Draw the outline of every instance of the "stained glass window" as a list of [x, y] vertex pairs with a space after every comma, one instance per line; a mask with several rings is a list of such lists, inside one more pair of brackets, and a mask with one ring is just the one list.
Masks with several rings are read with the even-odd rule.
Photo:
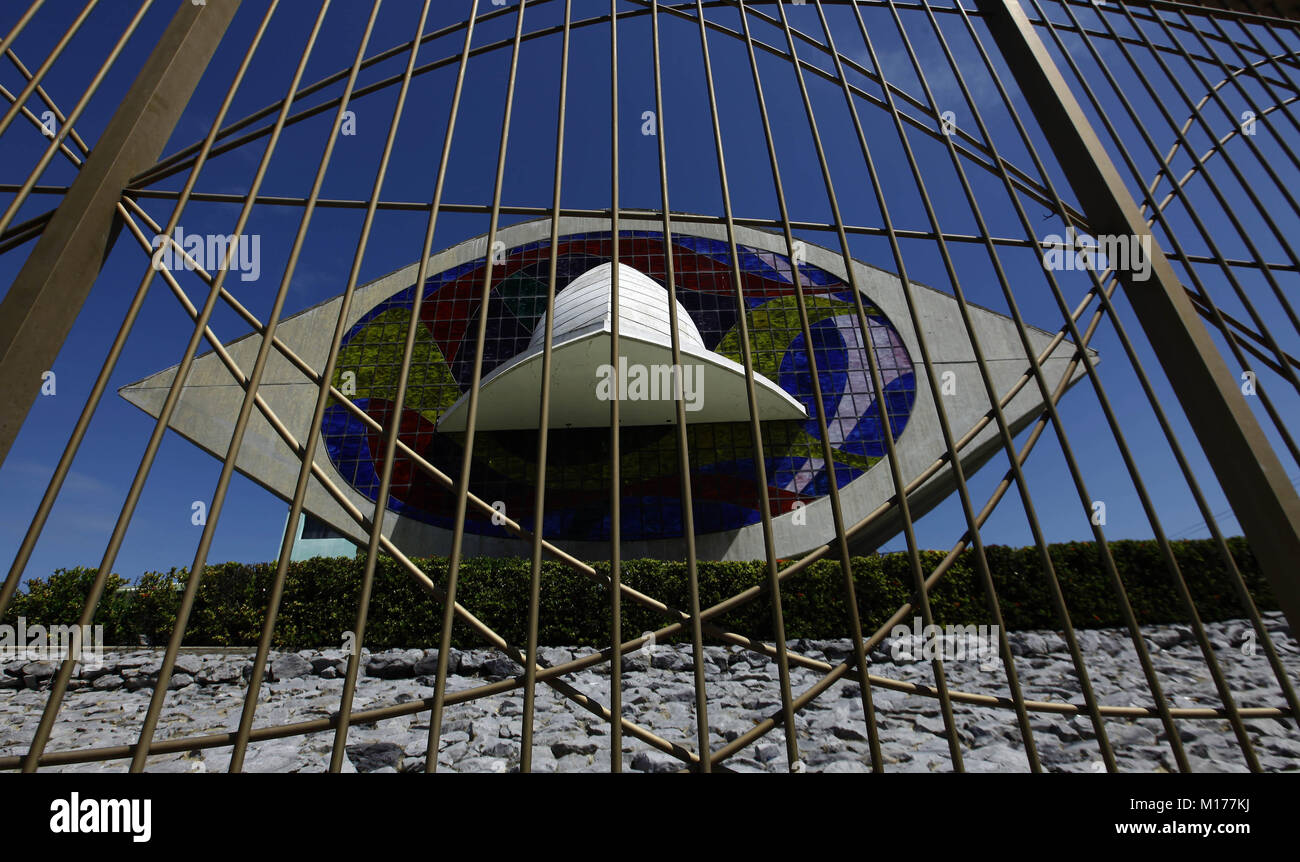
[[[491, 294], [485, 310], [481, 305], [485, 258], [427, 277], [406, 399], [400, 418], [400, 439], [449, 476], [460, 474], [464, 433], [437, 431], [438, 418], [469, 389], [480, 313], [488, 316], [482, 376], [526, 349], [545, 312], [551, 245], [545, 240], [513, 248], [493, 266]], [[827, 494], [831, 477], [824, 461], [805, 341], [801, 335], [790, 259], [772, 252], [741, 246], [738, 252], [754, 368], [800, 401], [809, 418], [761, 423], [769, 502], [774, 516]], [[880, 409], [871, 381], [862, 333], [849, 285], [826, 270], [799, 263], [838, 487], [859, 477], [884, 455]], [[610, 536], [609, 428], [551, 428], [546, 479], [544, 534], [548, 539], [603, 540]], [[759, 521], [760, 498], [748, 422], [688, 424], [687, 428], [696, 534], [733, 530]], [[620, 430], [623, 540], [672, 539], [684, 534], [674, 426], [628, 426]], [[354, 403], [382, 425], [389, 423], [415, 286], [389, 297], [365, 314], [345, 336], [333, 382], [340, 387], [347, 372], [355, 376]], [[675, 233], [672, 243], [677, 299], [697, 326], [707, 348], [742, 363], [730, 251], [724, 241]], [[536, 431], [478, 431], [469, 491], [487, 501], [502, 501], [511, 517], [534, 530], [533, 489], [538, 476]], [[331, 461], [348, 483], [373, 501], [378, 492], [382, 439], [336, 403], [327, 408], [322, 430]], [[880, 367], [893, 434], [902, 434], [916, 396], [912, 362], [894, 326], [864, 296], [871, 347]], [[398, 453], [388, 505], [392, 512], [450, 530], [455, 497]], [[612, 259], [611, 234], [599, 232], [562, 236], [557, 247], [557, 293], [587, 270]], [[619, 260], [666, 286], [663, 234], [647, 231], [621, 231]], [[465, 529], [476, 534], [507, 536], [505, 529], [471, 512]]]

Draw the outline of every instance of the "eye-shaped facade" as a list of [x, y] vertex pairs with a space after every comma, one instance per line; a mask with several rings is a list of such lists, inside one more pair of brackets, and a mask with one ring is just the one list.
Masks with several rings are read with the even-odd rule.
[[[865, 339], [850, 288], [843, 279], [805, 261], [799, 268], [835, 467], [828, 470], [813, 400], [813, 381], [799, 319], [793, 267], [788, 256], [740, 244], [737, 253], [754, 369], [804, 405], [808, 417], [762, 422], [767, 504], [776, 516], [824, 497], [832, 480], [841, 488], [869, 471], [885, 452], [880, 400], [873, 387], [866, 352], [870, 343], [884, 384], [884, 401], [895, 438], [904, 432], [916, 395], [913, 362], [896, 329], [874, 305], [864, 303], [869, 334]], [[527, 349], [545, 319], [551, 252], [549, 239], [509, 248], [492, 266], [489, 301], [481, 303], [488, 259], [482, 256], [426, 278], [408, 389], [400, 418], [402, 441], [448, 475], [459, 472], [465, 434], [439, 430], [438, 421], [469, 388], [476, 357], [476, 337], [481, 315], [488, 316], [482, 370], [484, 379]], [[739, 314], [730, 244], [713, 238], [674, 233], [669, 247], [660, 231], [622, 230], [619, 242], [619, 260], [667, 287], [666, 255], [671, 247], [677, 299], [709, 351], [741, 363]], [[588, 541], [610, 538], [609, 432], [607, 426], [551, 429], [543, 521], [546, 538]], [[762, 502], [749, 423], [740, 421], [687, 424], [696, 534], [736, 530], [759, 521]], [[684, 530], [675, 428], [669, 425], [621, 428], [621, 537], [631, 541], [681, 538]], [[347, 332], [339, 357], [334, 383], [381, 426], [392, 421], [396, 384], [417, 287], [412, 285], [370, 308]], [[481, 430], [476, 434], [469, 490], [483, 499], [503, 503], [510, 516], [531, 530], [539, 519], [532, 509], [537, 469], [537, 430]], [[329, 406], [322, 431], [331, 463], [350, 486], [373, 502], [378, 492], [382, 452], [381, 437], [341, 404]], [[456, 501], [427, 474], [399, 454], [388, 505], [391, 512], [448, 530], [451, 526]], [[557, 298], [580, 275], [612, 259], [613, 243], [609, 230], [563, 235], [555, 247]], [[509, 535], [484, 514], [471, 514], [465, 530], [482, 535]], [[517, 406], [538, 419], [536, 402]]]
[[[844, 519], [853, 551], [869, 551], [899, 528], [897, 508], [886, 505], [900, 481], [907, 485], [914, 519], [947, 497], [955, 482], [935, 410], [944, 409], [968, 476], [1000, 449], [985, 390], [974, 369], [971, 336], [952, 296], [855, 260], [850, 261], [897, 446], [899, 476], [885, 463], [879, 397], [874, 390], [845, 257], [805, 242], [799, 266]], [[473, 369], [488, 244], [482, 235], [437, 253], [429, 260], [399, 437], [410, 453], [399, 448], [384, 523], [384, 534], [408, 555], [448, 554], [464, 443], [465, 399]], [[736, 225], [734, 233], [755, 379], [795, 407], [794, 417], [759, 411], [775, 553], [788, 558], [833, 540], [836, 532], [828, 496], [832, 474], [825, 464], [786, 240], [779, 235]], [[536, 468], [540, 392], [535, 389], [517, 392], [519, 423], [507, 430], [488, 422], [476, 430], [469, 489], [476, 501], [468, 506], [463, 552], [480, 555], [527, 555], [531, 544], [492, 519], [495, 510], [531, 532], [537, 518], [531, 507], [537, 475], [545, 476], [544, 537], [579, 558], [600, 559], [610, 552], [609, 420], [581, 426], [551, 423], [546, 470]], [[356, 520], [375, 511], [383, 433], [390, 420], [419, 266], [414, 263], [356, 289], [331, 383], [353, 403], [329, 402], [314, 456], [320, 473], [347, 503], [314, 480], [308, 487], [305, 510], [337, 533], [364, 544], [367, 532]], [[687, 412], [696, 546], [701, 559], [747, 559], [765, 556], [760, 491], [744, 397], [721, 423]], [[545, 316], [551, 225], [545, 218], [500, 229], [493, 268], [479, 399], [485, 405], [492, 384], [528, 351]], [[675, 424], [630, 424], [621, 422], [621, 546], [625, 556], [681, 558], [685, 550]], [[671, 243], [678, 308], [689, 316], [690, 348], [732, 368], [741, 364], [735, 280], [725, 226], [675, 218]], [[967, 311], [1012, 434], [1024, 427], [1042, 410], [1013, 320], [968, 303]], [[244, 392], [214, 354], [196, 358], [170, 427], [220, 458]], [[282, 498], [291, 498], [301, 463], [279, 433], [254, 412], [236, 468]], [[574, 281], [612, 261], [611, 224], [600, 218], [563, 218], [559, 230], [556, 306]], [[261, 394], [296, 440], [307, 438], [319, 387], [290, 362], [272, 354]], [[667, 284], [661, 219], [620, 219], [619, 263], [636, 271], [640, 291]], [[312, 368], [325, 368], [341, 296], [282, 320], [276, 335]], [[1032, 327], [1026, 331], [1052, 386], [1069, 370], [1068, 386], [1083, 376], [1072, 343]], [[122, 388], [122, 395], [153, 416], [162, 408], [175, 368]], [[225, 345], [233, 361], [252, 363], [261, 340], [255, 334]], [[914, 328], [923, 325], [938, 395], [931, 390]], [[557, 349], [552, 374], [572, 372]], [[596, 367], [593, 363], [581, 389], [590, 399]], [[553, 406], [576, 388], [552, 387]]]

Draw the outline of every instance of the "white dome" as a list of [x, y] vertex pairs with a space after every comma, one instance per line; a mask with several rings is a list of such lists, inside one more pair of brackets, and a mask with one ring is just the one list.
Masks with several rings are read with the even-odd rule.
[[[558, 341], [588, 332], [612, 328], [612, 263], [605, 263], [588, 270], [572, 282], [556, 296], [553, 341]], [[619, 264], [619, 335], [671, 344], [668, 292], [665, 288], [641, 272], [625, 264]], [[702, 337], [685, 308], [677, 301], [679, 341], [681, 349], [696, 352], [706, 351]], [[543, 348], [547, 314], [542, 314], [531, 338], [529, 350]]]
[[[549, 427], [609, 427], [611, 396], [619, 399], [620, 426], [666, 425], [676, 421], [676, 399], [684, 401], [687, 422], [748, 422], [749, 402], [743, 366], [707, 349], [693, 320], [681, 304], [677, 302], [680, 368], [673, 368], [668, 296], [666, 289], [636, 269], [619, 263], [619, 362], [610, 364], [612, 335], [612, 263], [604, 263], [583, 273], [558, 294], [555, 301]], [[530, 429], [538, 426], [546, 315], [541, 316], [526, 349], [487, 375], [480, 384], [476, 426], [480, 430]], [[804, 420], [808, 415], [798, 400], [756, 371], [752, 376], [759, 417], [765, 420]], [[439, 431], [458, 432], [466, 429], [469, 395], [464, 394], [443, 414], [438, 423]]]

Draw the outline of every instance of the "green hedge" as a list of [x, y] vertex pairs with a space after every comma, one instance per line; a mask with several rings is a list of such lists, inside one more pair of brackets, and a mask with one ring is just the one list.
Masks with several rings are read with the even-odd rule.
[[[317, 558], [290, 564], [276, 631], [276, 644], [284, 649], [340, 645], [345, 631], [353, 630], [363, 568], [362, 559]], [[231, 563], [207, 567], [186, 634], [186, 645], [243, 646], [257, 643], [275, 565]], [[130, 591], [122, 578], [112, 575], [96, 616], [108, 644], [135, 644], [144, 633], [156, 644], [167, 642], [187, 572], [146, 573]], [[603, 587], [561, 563], [546, 561], [542, 571], [541, 642], [548, 645], [602, 644], [608, 641], [609, 596]], [[365, 642], [372, 649], [437, 643], [442, 610], [391, 558], [381, 558], [376, 575]], [[457, 600], [512, 643], [524, 643], [530, 561], [522, 558], [472, 558], [462, 562]], [[788, 637], [833, 638], [847, 635], [842, 573], [836, 561], [820, 560], [786, 582], [781, 593]], [[1008, 629], [1059, 629], [1036, 548], [989, 546], [986, 550]], [[1073, 542], [1048, 546], [1076, 627], [1122, 626], [1118, 600], [1092, 542]], [[1116, 541], [1110, 546], [1139, 622], [1146, 624], [1186, 620], [1155, 541]], [[96, 572], [78, 567], [28, 582], [3, 619], [11, 625], [22, 615], [29, 624], [64, 625], [76, 622]], [[1214, 543], [1209, 540], [1173, 542], [1174, 552], [1203, 619], [1220, 620], [1244, 616]], [[864, 626], [872, 632], [910, 597], [912, 578], [906, 553], [854, 558], [855, 589]], [[991, 623], [971, 552], [963, 553], [932, 593], [933, 614], [940, 624]], [[683, 562], [641, 559], [623, 563], [623, 582], [676, 608], [688, 608], [687, 571]], [[763, 562], [700, 562], [699, 571], [702, 608], [766, 581]], [[771, 637], [770, 604], [765, 594], [717, 620], [729, 630], [760, 638]], [[1238, 537], [1228, 542], [1254, 599], [1263, 610], [1277, 607], [1246, 542]], [[661, 628], [666, 618], [627, 599], [622, 601], [625, 635]], [[436, 584], [446, 586], [447, 560], [426, 558], [417, 562]], [[468, 627], [458, 621], [452, 642], [463, 647], [483, 645]], [[943, 552], [925, 551], [921, 562], [928, 572], [944, 558]], [[594, 568], [607, 574], [609, 564], [599, 561]]]

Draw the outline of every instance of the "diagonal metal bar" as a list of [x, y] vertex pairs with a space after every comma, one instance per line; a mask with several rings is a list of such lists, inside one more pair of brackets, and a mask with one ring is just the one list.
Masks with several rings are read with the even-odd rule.
[[468, 406], [463, 451], [456, 489], [455, 511], [448, 571], [447, 596], [441, 628], [434, 697], [426, 749], [426, 772], [435, 772], [443, 717], [453, 619], [453, 608], [461, 560], [476, 428], [479, 391], [482, 376], [495, 244], [499, 222], [499, 210], [505, 178], [505, 168], [525, 12], [528, 0], [521, 0], [516, 15], [516, 24], [501, 127], [487, 246], [489, 253], [484, 273], [475, 346], [475, 359], [468, 392]]
[[[259, 388], [272, 348], [271, 336], [275, 333], [314, 212], [313, 202], [322, 185], [347, 103], [346, 90], [317, 170], [308, 204], [302, 215], [266, 325], [266, 330], [249, 377], [249, 384], [234, 424], [219, 476], [208, 506], [207, 517], [180, 601], [173, 630], [165, 651], [131, 764], [131, 772], [141, 772], [146, 765], [150, 746], [165, 699], [174, 667], [206, 565], [207, 558], [224, 505], [235, 465], [256, 400]], [[295, 72], [293, 86], [300, 80], [317, 40], [331, 0], [324, 0]], [[236, 243], [228, 243], [222, 266], [214, 284], [222, 284], [230, 269], [231, 258], [236, 252]], [[251, 205], [245, 205], [233, 235], [242, 236], [251, 212]], [[380, 0], [375, 0], [370, 21], [361, 41], [362, 49], [368, 40]], [[279, 140], [273, 139], [268, 144], [262, 167], [268, 164]], [[216, 292], [211, 290], [205, 310], [215, 307]], [[178, 373], [172, 390], [184, 377]], [[186, 357], [192, 357], [192, 348]]]
[[[1225, 706], [1228, 710], [1249, 766], [1258, 769], [1248, 737], [1235, 712], [1235, 706], [1200, 623], [1196, 608], [1189, 595], [1180, 569], [1162, 529], [1155, 508], [1093, 363], [1084, 363], [1084, 372], [1093, 387], [1107, 424], [1154, 533], [1175, 589], [1192, 621], [1210, 670]], [[1175, 759], [1184, 771], [1189, 767], [1180, 745], [1174, 743], [1177, 731], [1167, 710], [1160, 682], [1147, 654], [1147, 648], [1132, 612], [1126, 588], [1117, 571], [1101, 530], [1097, 524], [1096, 533], [1103, 562], [1111, 577], [1152, 697], [1157, 701]], [[1023, 123], [1013, 116], [1013, 123], [1052, 195], [1059, 197]], [[1080, 337], [1054, 273], [1045, 269], [1045, 275], [1053, 297], [1066, 320], [1065, 324], [1074, 338]], [[1005, 105], [1010, 103], [1010, 98], [968, 19], [968, 26]], [[1106, 310], [1112, 310], [1098, 274], [1090, 270], [1089, 274]], [[1011, 203], [1027, 233], [1033, 229], [1021, 202], [1013, 198]], [[932, 16], [931, 23], [951, 65], [957, 62]], [[983, 135], [990, 134], [981, 114], [967, 92], [967, 99]], [[1069, 463], [1074, 461], [1064, 429], [1058, 427], [1057, 432]], [[1073, 476], [1085, 507], [1089, 499], [1080, 474]], [[965, 188], [965, 174], [960, 173]], [[990, 246], [989, 255], [996, 254]], [[1012, 301], [1013, 314], [1017, 313]]]
[[[1128, 273], [1120, 276], [1128, 298], [1175, 392], [1186, 403], [1201, 403], [1205, 408], [1189, 412], [1189, 421], [1293, 629], [1300, 630], [1300, 578], [1295, 574], [1294, 561], [1300, 558], [1300, 499], [1181, 287], [1161, 249], [1152, 242], [1152, 281], [1136, 283]], [[1095, 230], [1116, 235], [1150, 237], [1150, 232], [1106, 152], [1017, 0], [976, 0], [995, 39], [1034, 110], [1055, 133], [1049, 138], [1058, 160]]]
[[[239, 4], [233, 3], [180, 7], [99, 140], [95, 153], [88, 159], [0, 304], [0, 377], [13, 383], [0, 391], [0, 464], [6, 456], [38, 392], [41, 372], [50, 368], [95, 280], [111, 236], [115, 205], [130, 176], [157, 158]], [[10, 109], [14, 116], [39, 82], [48, 63], [39, 68]]]
[[[259, 393], [254, 395], [255, 406], [294, 455], [308, 465], [312, 476], [358, 525], [368, 530], [371, 522], [334, 483], [315, 460], [307, 457], [307, 450], [287, 428]], [[591, 698], [555, 678], [563, 673], [589, 666], [585, 659], [553, 668], [549, 674], [539, 674], [538, 678], [561, 694], [608, 722], [612, 713]], [[446, 593], [386, 537], [381, 537], [381, 548], [411, 575], [418, 585], [439, 602], [445, 601]], [[454, 606], [455, 613], [489, 644], [507, 653], [512, 659], [523, 662], [523, 654], [457, 602]], [[622, 724], [624, 730], [654, 747], [690, 763], [698, 760], [697, 754], [663, 739], [625, 718]], [[204, 326], [204, 336], [237, 384], [247, 391], [250, 387], [248, 376], [244, 374], [210, 326]], [[200, 314], [168, 269], [162, 268], [160, 274], [188, 315], [197, 322]], [[123, 208], [122, 213], [129, 229], [147, 252], [151, 250], [150, 242], [134, 222], [132, 215]], [[447, 699], [453, 703], [468, 699], [462, 691]], [[487, 696], [499, 690], [496, 685], [488, 685], [480, 695]], [[254, 728], [249, 734], [250, 741], [265, 738]], [[165, 743], [156, 742], [149, 749], [156, 754]], [[188, 257], [179, 247], [176, 254]], [[596, 661], [604, 661], [603, 655], [598, 653]], [[329, 725], [337, 730], [337, 722]], [[639, 642], [627, 646], [634, 648]]]
[[[346, 750], [350, 716], [354, 699], [369, 608], [395, 460], [396, 442], [401, 425], [402, 413], [424, 293], [425, 278], [438, 212], [461, 91], [459, 85], [463, 81], [464, 65], [458, 71], [458, 86], [455, 93], [441, 157], [435, 194], [430, 209], [416, 283], [412, 310], [408, 324], [393, 405], [386, 418], [387, 426], [383, 432], [384, 450], [379, 487], [372, 516], [354, 632], [355, 647], [350, 653], [340, 705], [340, 720], [335, 730], [330, 763], [330, 772], [340, 771]], [[415, 45], [420, 44], [417, 34], [403, 79], [403, 95], [411, 79], [415, 57]], [[322, 414], [327, 377], [323, 375], [317, 405]], [[336, 336], [341, 336], [346, 319], [341, 310], [336, 327]], [[364, 53], [364, 44], [357, 54], [356, 69], [360, 70]], [[382, 176], [375, 184], [373, 194], [377, 200], [382, 184]], [[466, 47], [471, 37], [472, 28], [466, 27]], [[355, 286], [355, 273], [350, 279], [350, 288]], [[349, 79], [349, 91], [355, 82], [355, 76]], [[391, 150], [391, 137], [385, 157]], [[314, 458], [314, 450], [306, 454]], [[420, 27], [425, 26], [422, 14]]]
[[531, 544], [531, 555], [523, 714], [521, 718], [521, 749], [520, 772], [531, 772], [534, 725], [541, 571], [542, 566], [545, 484], [541, 477], [545, 476], [548, 456], [554, 320], [560, 226], [559, 220], [567, 106], [572, 0], [565, 0], [565, 25], [562, 39], [559, 86], [550, 232], [550, 255], [547, 282], [546, 309], [550, 312], [545, 315], [538, 427], [537, 472], [538, 478], [534, 495], [534, 529]]
[[[430, 0], [425, 0], [420, 14], [417, 36], [408, 59], [406, 76], [400, 89], [372, 190], [371, 198], [362, 227], [347, 284], [342, 298], [328, 355], [322, 372], [312, 420], [303, 450], [307, 455], [300, 470], [285, 528], [256, 655], [229, 767], [230, 773], [241, 770], [271, 644], [299, 519], [301, 515], [311, 473], [310, 459], [318, 444], [324, 412], [329, 401], [329, 389], [373, 223], [378, 202], [404, 108], [417, 51], [428, 15]], [[341, 710], [340, 728], [345, 725], [348, 713]]]

